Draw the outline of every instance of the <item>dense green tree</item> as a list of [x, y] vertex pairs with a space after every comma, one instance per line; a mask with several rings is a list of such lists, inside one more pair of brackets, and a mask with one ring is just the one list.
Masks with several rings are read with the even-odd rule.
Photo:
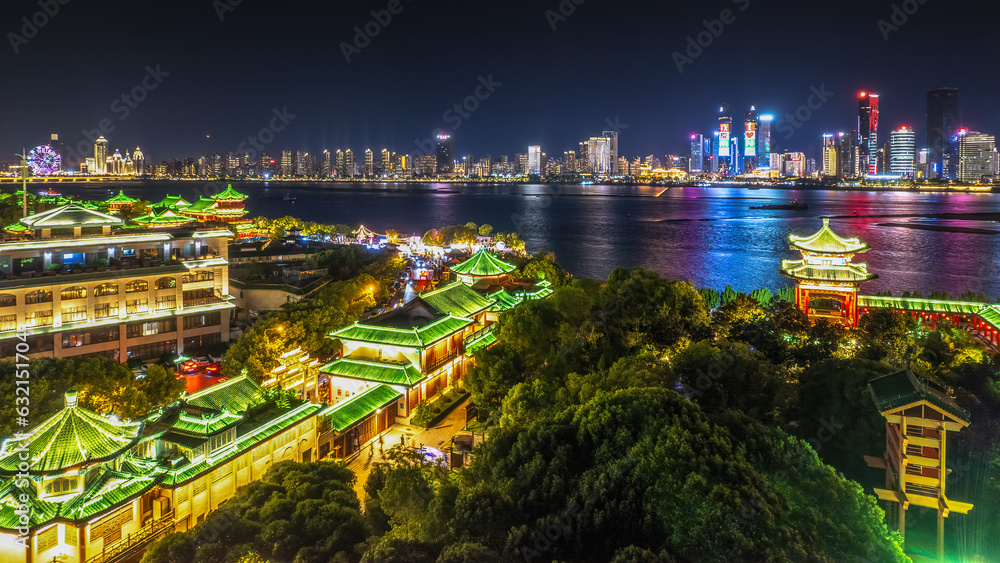
[[875, 361], [882, 361], [893, 367], [901, 367], [912, 343], [909, 335], [915, 326], [915, 322], [908, 316], [885, 309], [876, 309], [861, 317], [858, 327], [857, 335], [859, 349], [857, 357]]

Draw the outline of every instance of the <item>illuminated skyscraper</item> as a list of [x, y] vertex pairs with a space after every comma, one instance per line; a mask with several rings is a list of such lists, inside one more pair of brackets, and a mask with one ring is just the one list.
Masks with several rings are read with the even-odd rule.
[[533, 145], [528, 147], [528, 174], [541, 176], [542, 172], [542, 163], [541, 150], [539, 145]]
[[343, 177], [355, 177], [357, 172], [355, 158], [352, 150], [348, 148], [345, 152], [345, 161]]
[[610, 151], [610, 160], [611, 164], [609, 174], [616, 176], [619, 174], [618, 166], [619, 146], [619, 135], [617, 131], [612, 131], [608, 130], [603, 132], [601, 135], [609, 139]]
[[690, 136], [691, 144], [689, 163], [689, 172], [692, 174], [698, 174], [703, 172], [704, 155], [703, 151], [704, 147], [704, 139], [702, 134], [693, 134]]
[[322, 176], [324, 178], [329, 178], [331, 174], [332, 163], [331, 160], [331, 154], [329, 150], [324, 149], [323, 153]]
[[858, 93], [859, 105], [859, 115], [858, 126], [860, 162], [862, 175], [869, 174], [873, 175], [878, 173], [878, 155], [879, 149], [877, 136], [879, 113], [879, 94], [864, 91]]
[[719, 108], [718, 127], [718, 173], [725, 177], [731, 175], [731, 136], [732, 120], [729, 114], [728, 106], [724, 104]]
[[892, 174], [898, 174], [905, 178], [913, 178], [915, 171], [915, 157], [916, 153], [915, 136], [913, 129], [904, 125], [890, 133], [890, 163], [889, 172]]
[[343, 151], [338, 149], [336, 152], [336, 172], [338, 176], [342, 177], [346, 177], [345, 155]]
[[292, 151], [287, 150], [283, 150], [281, 154], [280, 170], [281, 176], [288, 177], [292, 175], [293, 171], [293, 158]]
[[600, 137], [591, 137], [587, 144], [587, 154], [589, 171], [598, 175], [608, 175], [612, 173], [611, 152], [611, 145], [612, 139], [609, 137], [602, 136]]
[[758, 135], [759, 124], [758, 113], [755, 107], [751, 105], [746, 117], [744, 127], [744, 139], [743, 162], [742, 173], [748, 173], [752, 172], [756, 169], [758, 161]]
[[89, 173], [102, 175], [107, 174], [108, 142], [104, 136], [100, 136], [95, 142], [94, 147], [94, 169], [89, 171]]
[[381, 175], [387, 175], [392, 172], [392, 155], [388, 149], [384, 148], [381, 153]]
[[957, 176], [960, 181], [967, 182], [978, 182], [982, 180], [989, 180], [995, 178], [997, 174], [997, 150], [994, 136], [985, 134], [975, 131], [968, 131], [960, 128], [956, 141], [958, 159]]
[[960, 119], [958, 105], [958, 90], [954, 88], [940, 88], [927, 91], [927, 98], [926, 117], [927, 121], [926, 140], [926, 146], [929, 150], [928, 157], [929, 177], [952, 178], [955, 170], [947, 171], [944, 166], [945, 160], [955, 162], [954, 154], [945, 154], [953, 152], [954, 145], [950, 141], [960, 127]]
[[828, 176], [833, 177], [838, 176], [839, 160], [839, 154], [837, 142], [837, 138], [831, 133], [823, 133], [822, 160], [822, 172], [823, 176]]
[[364, 155], [364, 174], [366, 178], [372, 178], [374, 175], [374, 155], [372, 149], [366, 149]]
[[758, 154], [758, 163], [765, 165], [769, 165], [771, 150], [771, 126], [773, 119], [773, 115], [767, 114], [759, 116], [759, 125], [760, 129], [758, 135], [758, 144], [757, 148]]
[[437, 169], [436, 171], [438, 175], [446, 175], [454, 173], [453, 150], [453, 142], [450, 134], [441, 133], [436, 136], [437, 143], [436, 148], [436, 159]]

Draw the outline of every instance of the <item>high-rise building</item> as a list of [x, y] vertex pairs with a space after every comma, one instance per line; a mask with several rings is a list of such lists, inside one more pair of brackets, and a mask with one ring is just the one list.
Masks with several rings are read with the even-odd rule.
[[451, 135], [445, 133], [441, 133], [436, 136], [437, 141], [436, 148], [436, 156], [437, 168], [436, 173], [439, 175], [447, 175], [452, 174], [454, 170], [453, 153], [453, 141]]
[[94, 142], [94, 169], [89, 171], [88, 173], [102, 175], [107, 174], [108, 142], [106, 138], [102, 135]]
[[336, 172], [337, 176], [342, 177], [346, 177], [345, 153], [341, 150], [339, 148], [336, 152], [335, 162], [336, 160]]
[[946, 159], [946, 153], [954, 147], [950, 141], [960, 127], [960, 118], [958, 106], [958, 88], [939, 88], [927, 91], [926, 120], [927, 118], [926, 143], [929, 153], [929, 177], [936, 178], [952, 178], [955, 170], [949, 171], [945, 170], [945, 162], [948, 160], [955, 163], [954, 154], [948, 155], [952, 158]]
[[365, 178], [372, 178], [374, 175], [374, 152], [370, 149], [366, 149], [364, 155], [364, 174]]
[[576, 151], [565, 151], [563, 159], [564, 163], [564, 172], [572, 173], [577, 171], [576, 161], [577, 161], [576, 155]]
[[[601, 135], [600, 137], [591, 137], [587, 143], [588, 167], [593, 174], [606, 176], [612, 174], [611, 149], [612, 138]], [[618, 165], [616, 160], [615, 165]]]
[[704, 155], [703, 151], [704, 147], [704, 139], [702, 134], [693, 134], [689, 137], [691, 142], [690, 147], [689, 172], [692, 174], [699, 174], [703, 172]]
[[758, 113], [755, 107], [751, 105], [746, 117], [744, 127], [744, 153], [742, 173], [751, 173], [756, 169], [758, 161], [758, 136], [759, 122]]
[[758, 155], [758, 163], [769, 164], [771, 151], [771, 125], [773, 121], [773, 115], [766, 114], [759, 116], [759, 122], [760, 130], [758, 134], [758, 143], [757, 147]]
[[924, 179], [931, 178], [931, 167], [930, 150], [925, 148], [918, 151], [917, 156], [916, 163], [915, 178], [920, 179]]
[[384, 148], [381, 153], [381, 176], [389, 175], [392, 171], [392, 154], [388, 149]]
[[541, 149], [539, 145], [532, 145], [528, 147], [528, 174], [541, 176], [542, 172]]
[[890, 133], [890, 148], [889, 171], [892, 174], [898, 174], [905, 178], [913, 178], [915, 174], [915, 157], [916, 153], [915, 134], [912, 128], [904, 125]]
[[724, 104], [719, 108], [718, 127], [718, 173], [723, 176], [729, 176], [731, 172], [732, 151], [731, 144], [731, 136], [732, 120], [729, 114], [728, 106]]
[[357, 175], [356, 163], [354, 155], [352, 149], [347, 149], [345, 152], [345, 156], [344, 171], [343, 176], [345, 177], [352, 178]]
[[619, 145], [619, 133], [616, 131], [608, 130], [603, 132], [602, 131], [602, 136], [609, 139], [610, 165], [610, 169], [608, 173], [613, 176], [619, 175], [618, 167]]
[[329, 178], [331, 174], [332, 163], [331, 160], [331, 154], [329, 150], [324, 149], [323, 153], [322, 176], [324, 178]]
[[994, 136], [960, 128], [956, 141], [958, 159], [957, 174], [958, 180], [965, 182], [978, 182], [982, 180], [991, 180], [997, 176], [997, 150]]
[[840, 151], [840, 171], [839, 178], [858, 177], [860, 174], [858, 136], [856, 129], [850, 132], [838, 134]]
[[293, 172], [293, 155], [291, 150], [282, 150], [281, 154], [280, 171], [281, 176], [286, 177], [292, 176]]
[[878, 154], [879, 148], [877, 135], [879, 114], [879, 95], [871, 92], [862, 91], [858, 93], [859, 107], [858, 127], [860, 164], [862, 174], [878, 174]]
[[838, 172], [839, 168], [839, 153], [837, 139], [832, 133], [824, 133], [822, 137], [822, 176], [835, 177], [839, 176]]

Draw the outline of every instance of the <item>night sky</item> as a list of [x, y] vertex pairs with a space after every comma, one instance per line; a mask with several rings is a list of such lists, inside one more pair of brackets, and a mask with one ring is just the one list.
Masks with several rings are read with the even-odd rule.
[[[877, 20], [892, 21], [892, 2], [765, 2], [761, 0], [679, 2], [563, 0], [564, 21], [559, 0], [480, 2], [398, 0], [397, 14], [347, 63], [340, 43], [354, 43], [355, 29], [372, 21], [371, 10], [385, 10], [391, 2], [267, 2], [255, 0], [179, 1], [149, 3], [70, 0], [24, 44], [8, 34], [22, 32], [23, 20], [40, 11], [38, 0], [4, 3], [2, 61], [4, 80], [0, 140], [7, 155], [47, 141], [51, 132], [73, 146], [107, 117], [115, 129], [107, 134], [111, 150], [139, 147], [154, 161], [232, 150], [270, 124], [274, 107], [296, 115], [265, 150], [372, 150], [416, 151], [415, 141], [457, 123], [444, 112], [475, 92], [482, 76], [501, 83], [455, 131], [455, 154], [514, 154], [535, 143], [553, 157], [619, 119], [621, 155], [685, 153], [687, 134], [711, 132], [720, 102], [729, 102], [740, 119], [749, 103], [778, 118], [806, 103], [812, 86], [834, 93], [788, 140], [774, 132], [777, 148], [818, 153], [821, 132], [851, 129], [856, 125], [856, 91], [865, 88], [882, 94], [881, 141], [901, 123], [916, 127], [919, 146], [924, 144], [925, 90], [943, 86], [959, 87], [964, 125], [984, 132], [999, 133], [994, 66], [996, 8], [981, 4], [911, 0], [905, 7], [915, 12], [885, 40]], [[734, 18], [680, 73], [672, 57], [727, 8]], [[168, 75], [123, 119], [125, 105], [113, 101], [141, 84], [148, 68], [157, 66]]]

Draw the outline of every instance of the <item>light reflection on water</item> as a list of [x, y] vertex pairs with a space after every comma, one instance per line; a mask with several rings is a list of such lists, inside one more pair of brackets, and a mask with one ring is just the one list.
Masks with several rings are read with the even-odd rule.
[[[819, 191], [725, 188], [671, 188], [656, 198], [662, 187], [631, 187], [530, 185], [508, 186], [437, 184], [411, 189], [404, 185], [319, 184], [320, 189], [303, 189], [301, 184], [233, 184], [251, 197], [247, 204], [252, 214], [273, 217], [291, 215], [318, 222], [361, 224], [381, 232], [392, 227], [402, 233], [421, 233], [432, 227], [471, 221], [492, 224], [498, 231], [518, 228], [530, 251], [552, 250], [560, 262], [576, 276], [603, 278], [615, 267], [644, 264], [669, 277], [693, 280], [697, 286], [723, 287], [727, 284], [745, 291], [764, 286], [777, 289], [790, 283], [777, 272], [781, 259], [798, 256], [787, 247], [788, 233], [811, 234], [820, 228], [822, 215], [833, 216], [832, 227], [843, 236], [859, 236], [873, 248], [858, 258], [881, 277], [863, 286], [866, 293], [882, 290], [959, 293], [972, 290], [1000, 298], [1000, 283], [993, 271], [1000, 248], [1000, 235], [922, 230], [889, 225], [913, 221], [1000, 231], [1000, 225], [992, 221], [919, 219], [929, 214], [1000, 212], [1000, 194]], [[188, 197], [199, 184], [191, 182], [154, 182], [141, 189], [126, 189], [126, 194], [156, 201], [168, 193]], [[809, 204], [808, 211], [750, 210], [751, 205], [786, 203], [794, 199]], [[59, 187], [66, 195], [107, 191]], [[295, 195], [295, 202], [283, 201], [285, 194]]]

